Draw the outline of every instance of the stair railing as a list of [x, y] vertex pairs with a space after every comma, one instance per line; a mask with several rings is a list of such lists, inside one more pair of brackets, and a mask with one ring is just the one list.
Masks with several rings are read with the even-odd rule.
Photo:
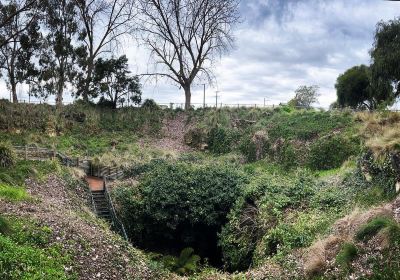
[[94, 213], [97, 213], [97, 210], [93, 195], [92, 191], [90, 190], [89, 190], [91, 201], [92, 206]]
[[110, 195], [107, 188], [107, 177], [104, 177], [104, 189], [105, 195], [109, 205], [110, 211], [110, 215], [114, 226], [122, 235], [125, 239], [125, 240], [129, 240], [124, 226], [122, 222], [117, 218], [114, 206]]

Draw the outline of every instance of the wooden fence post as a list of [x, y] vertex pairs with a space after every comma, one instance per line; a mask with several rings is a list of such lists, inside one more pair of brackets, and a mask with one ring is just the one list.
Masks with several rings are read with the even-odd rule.
[[27, 145], [25, 145], [25, 160], [28, 160], [28, 152]]
[[79, 157], [77, 157], [76, 162], [76, 167], [79, 167]]

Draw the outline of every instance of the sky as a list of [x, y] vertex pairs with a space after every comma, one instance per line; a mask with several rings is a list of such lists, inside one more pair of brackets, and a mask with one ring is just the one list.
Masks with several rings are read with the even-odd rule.
[[[316, 85], [320, 87], [319, 107], [327, 107], [336, 100], [335, 83], [338, 76], [353, 65], [370, 64], [369, 51], [372, 47], [376, 24], [381, 20], [386, 21], [400, 16], [400, 1], [361, 0], [241, 0], [240, 11], [242, 18], [234, 33], [236, 39], [234, 48], [218, 60], [214, 68], [217, 83], [206, 87], [206, 103], [215, 103], [215, 91], [219, 91], [219, 102], [230, 104], [263, 104], [265, 98], [268, 105], [284, 103], [294, 97], [294, 92], [300, 85]], [[162, 79], [157, 81], [145, 81], [143, 87], [143, 98], [151, 98], [160, 103], [184, 103], [184, 91], [167, 80]], [[147, 52], [134, 44], [128, 43], [124, 50], [130, 61], [130, 68], [133, 73], [142, 73], [149, 60]], [[203, 86], [194, 84], [192, 102], [203, 103]], [[1, 97], [8, 97], [3, 83], [0, 87]], [[23, 90], [19, 93], [24, 97]]]

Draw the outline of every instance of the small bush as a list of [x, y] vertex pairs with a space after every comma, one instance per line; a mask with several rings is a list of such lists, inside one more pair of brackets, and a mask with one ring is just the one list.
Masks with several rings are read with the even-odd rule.
[[207, 134], [205, 128], [195, 127], [186, 132], [186, 133], [184, 136], [185, 143], [190, 146], [194, 148], [200, 148], [202, 144], [206, 143], [207, 141]]
[[11, 232], [11, 228], [9, 223], [4, 217], [0, 216], [0, 234], [6, 235], [10, 233]]
[[209, 149], [212, 153], [217, 154], [223, 154], [231, 152], [233, 150], [237, 140], [238, 140], [238, 134], [233, 131], [233, 130], [220, 127], [216, 127], [210, 130], [208, 137], [208, 143]]
[[341, 166], [351, 155], [356, 155], [358, 151], [358, 145], [349, 139], [341, 135], [335, 135], [333, 136], [325, 137], [318, 140], [311, 145], [308, 158], [308, 167], [314, 170], [325, 170], [337, 168]]
[[153, 99], [146, 99], [143, 103], [141, 107], [142, 108], [149, 110], [158, 110], [160, 108], [157, 104]]
[[391, 218], [385, 217], [377, 217], [372, 220], [360, 228], [356, 234], [356, 239], [360, 241], [367, 241], [377, 234], [379, 231], [393, 223], [392, 222]]
[[14, 166], [16, 162], [16, 155], [12, 147], [3, 143], [0, 143], [0, 167], [7, 168]]
[[343, 244], [340, 251], [336, 257], [336, 262], [343, 267], [348, 267], [349, 264], [356, 258], [358, 254], [358, 250], [356, 246], [354, 244], [350, 243], [347, 243]]
[[179, 258], [171, 256], [167, 256], [162, 259], [163, 262], [167, 269], [168, 269], [181, 275], [189, 275], [195, 273], [198, 269], [198, 263], [201, 259], [200, 256], [194, 254], [194, 249], [190, 248], [186, 248], [181, 251]]

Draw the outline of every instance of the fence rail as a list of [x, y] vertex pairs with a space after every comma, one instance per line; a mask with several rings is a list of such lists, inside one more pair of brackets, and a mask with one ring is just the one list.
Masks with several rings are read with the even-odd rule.
[[51, 159], [53, 160], [58, 159], [63, 165], [71, 167], [77, 167], [84, 170], [87, 175], [105, 178], [109, 180], [114, 180], [123, 179], [125, 172], [123, 168], [116, 166], [111, 167], [107, 166], [98, 166], [96, 163], [95, 165], [93, 160], [84, 158], [84, 159], [77, 157], [73, 158], [66, 155], [53, 149], [38, 147], [34, 145], [28, 145], [24, 146], [13, 146], [18, 156], [26, 160], [46, 160]]

